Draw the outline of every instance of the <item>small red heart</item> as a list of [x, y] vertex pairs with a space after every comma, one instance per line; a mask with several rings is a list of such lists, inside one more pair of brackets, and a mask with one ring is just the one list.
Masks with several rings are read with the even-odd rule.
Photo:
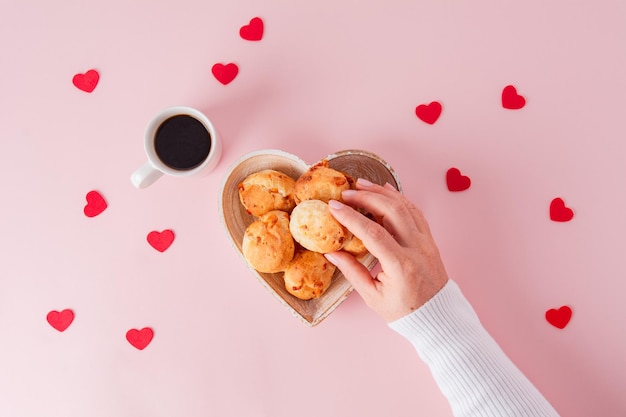
[[140, 330], [134, 329], [128, 330], [126, 334], [126, 339], [131, 345], [139, 350], [142, 350], [149, 345], [154, 335], [154, 331], [150, 328], [146, 327]]
[[172, 230], [167, 229], [161, 232], [155, 231], [151, 231], [147, 236], [147, 240], [150, 245], [155, 249], [161, 252], [163, 252], [168, 249], [174, 240], [175, 236]]
[[253, 17], [255, 18], [251, 19], [248, 25], [245, 25], [240, 28], [240, 35], [244, 40], [253, 41], [258, 41], [262, 39], [264, 30], [264, 24], [262, 19], [258, 17]]
[[550, 208], [550, 219], [557, 222], [567, 222], [573, 219], [574, 214], [573, 210], [567, 207], [564, 202], [561, 198], [555, 198], [551, 201]]
[[558, 309], [550, 309], [546, 311], [545, 316], [546, 320], [552, 325], [560, 329], [565, 328], [569, 322], [572, 316], [572, 311], [570, 307], [566, 306], [563, 306]]
[[84, 208], [84, 214], [88, 217], [94, 217], [102, 213], [107, 207], [107, 203], [103, 197], [98, 191], [92, 190], [87, 193], [86, 196], [87, 203]]
[[212, 72], [215, 78], [221, 83], [225, 85], [229, 84], [230, 82], [234, 80], [237, 75], [239, 70], [237, 65], [233, 63], [229, 63], [225, 65], [220, 63], [216, 63], [212, 68]]
[[526, 103], [526, 99], [522, 96], [518, 94], [516, 89], [513, 85], [508, 85], [503, 89], [502, 94], [502, 106], [507, 109], [514, 109], [512, 110], [520, 109], [524, 107]]
[[72, 310], [68, 309], [65, 309], [60, 312], [56, 311], [50, 311], [47, 315], [47, 321], [52, 327], [60, 332], [62, 332], [67, 329], [74, 319], [74, 314]]
[[79, 89], [88, 93], [90, 93], [94, 90], [97, 85], [99, 81], [99, 74], [95, 69], [91, 69], [84, 73], [85, 74], [79, 73], [73, 76], [73, 84]]
[[416, 107], [415, 112], [418, 118], [427, 123], [432, 125], [437, 121], [441, 114], [442, 110], [442, 106], [438, 101], [434, 101], [427, 105], [421, 104]]
[[454, 192], [463, 191], [469, 188], [471, 184], [471, 180], [468, 176], [462, 175], [459, 169], [455, 168], [451, 168], [447, 171], [446, 178], [447, 186], [450, 191]]

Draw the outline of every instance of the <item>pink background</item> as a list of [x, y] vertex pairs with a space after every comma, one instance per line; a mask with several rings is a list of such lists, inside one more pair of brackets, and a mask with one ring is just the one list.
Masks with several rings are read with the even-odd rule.
[[[626, 359], [624, 231], [626, 227], [624, 181], [624, 98], [626, 94], [626, 7], [622, 1], [280, 1], [83, 1], [2, 0], [0, 98], [2, 258], [0, 265], [0, 416], [149, 416], [451, 416], [449, 406], [410, 344], [387, 328], [354, 293], [318, 327], [307, 328], [274, 299], [250, 273], [228, 241], [217, 212], [219, 185], [233, 161], [249, 151], [276, 147], [312, 163], [337, 150], [356, 148], [374, 151], [394, 166], [408, 196], [425, 210], [451, 276], [458, 281], [493, 336], [564, 417], [625, 416]], [[141, 137], [150, 118], [163, 108], [179, 104], [197, 107], [212, 119], [224, 138], [224, 155], [215, 172], [202, 179], [162, 179], [146, 190], [133, 189], [128, 176], [145, 161]], [[177, 238], [168, 250], [160, 254], [146, 243], [147, 232], [172, 228]], [[257, 15], [265, 21], [265, 35], [259, 43], [241, 40], [238, 29]], [[127, 329], [153, 328], [156, 336], [145, 350], [136, 350], [124, 339]], [[73, 87], [71, 77], [94, 67], [102, 78], [91, 95]], [[445, 172], [455, 166], [472, 179], [471, 189], [454, 193], [446, 188]], [[93, 219], [82, 214], [89, 190], [101, 191], [110, 207]], [[45, 321], [49, 310], [73, 309], [76, 320], [61, 334]], [[239, 76], [225, 87], [213, 78], [210, 67], [218, 62], [239, 64]], [[547, 214], [551, 199], [561, 197], [576, 215], [569, 223], [552, 222]], [[503, 110], [499, 94], [510, 83], [528, 100], [522, 110]], [[545, 322], [546, 309], [571, 306], [573, 318], [563, 331]], [[434, 126], [418, 120], [414, 107], [438, 100], [444, 111]]]

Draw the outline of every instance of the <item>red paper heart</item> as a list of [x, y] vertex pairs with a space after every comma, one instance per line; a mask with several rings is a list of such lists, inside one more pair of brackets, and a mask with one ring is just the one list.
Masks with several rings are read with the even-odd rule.
[[441, 114], [442, 110], [442, 106], [438, 101], [434, 101], [427, 105], [421, 104], [416, 107], [415, 112], [418, 118], [427, 123], [432, 125], [437, 121]]
[[67, 329], [74, 319], [74, 314], [72, 310], [68, 309], [65, 309], [60, 312], [54, 310], [49, 312], [46, 317], [48, 322], [52, 327], [60, 332], [62, 332]]
[[572, 315], [572, 311], [570, 307], [566, 306], [563, 306], [558, 309], [550, 309], [546, 311], [545, 316], [546, 320], [552, 325], [560, 329], [562, 329], [566, 327], [570, 320]]
[[503, 89], [502, 94], [502, 106], [507, 109], [520, 109], [524, 107], [526, 103], [526, 99], [522, 96], [518, 94], [516, 89], [513, 85], [508, 85]]
[[140, 330], [134, 329], [128, 330], [126, 334], [126, 339], [131, 345], [139, 350], [142, 350], [149, 345], [154, 335], [154, 331], [150, 328], [146, 327]]
[[557, 222], [567, 222], [573, 219], [574, 214], [573, 210], [567, 207], [564, 202], [561, 198], [554, 198], [550, 205], [550, 219]]
[[88, 217], [94, 217], [102, 213], [107, 207], [107, 203], [103, 197], [98, 191], [92, 190], [87, 193], [86, 196], [87, 203], [84, 208], [84, 214]]
[[239, 32], [241, 37], [242, 38], [249, 41], [258, 41], [262, 39], [264, 30], [264, 24], [261, 18], [257, 17], [252, 18], [248, 24], [241, 27]]
[[212, 68], [212, 72], [215, 78], [221, 83], [225, 85], [229, 84], [230, 82], [234, 80], [237, 75], [239, 70], [237, 65], [233, 63], [229, 63], [225, 65], [220, 63], [216, 63]]
[[471, 184], [471, 180], [468, 176], [462, 175], [459, 169], [453, 167], [448, 170], [446, 175], [446, 179], [448, 190], [454, 192], [463, 191], [469, 188]]
[[79, 73], [73, 76], [73, 84], [79, 89], [88, 93], [90, 93], [94, 90], [97, 85], [99, 81], [99, 74], [95, 69], [91, 69], [84, 73], [85, 74]]
[[150, 245], [155, 249], [161, 252], [163, 252], [168, 249], [174, 240], [175, 237], [173, 231], [168, 229], [161, 232], [155, 231], [151, 231], [147, 236], [147, 240]]

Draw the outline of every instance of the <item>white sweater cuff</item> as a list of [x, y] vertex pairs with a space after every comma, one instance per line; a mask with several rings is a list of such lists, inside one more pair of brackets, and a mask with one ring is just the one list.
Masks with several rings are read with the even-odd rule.
[[456, 283], [450, 279], [447, 284], [430, 300], [417, 310], [406, 316], [389, 324], [390, 327], [411, 342], [420, 356], [429, 367], [442, 392], [448, 399], [455, 416], [559, 416], [556, 412], [532, 384], [510, 360], [484, 328], [476, 314]]

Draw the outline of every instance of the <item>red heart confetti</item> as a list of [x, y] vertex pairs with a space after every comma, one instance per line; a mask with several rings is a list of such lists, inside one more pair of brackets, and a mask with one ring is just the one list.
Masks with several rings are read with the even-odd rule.
[[107, 203], [103, 197], [98, 191], [92, 190], [87, 193], [86, 196], [87, 203], [84, 208], [84, 214], [88, 217], [94, 217], [100, 214], [108, 207]]
[[567, 306], [563, 306], [558, 309], [550, 309], [546, 311], [545, 316], [546, 320], [552, 325], [557, 328], [562, 329], [566, 327], [570, 320], [572, 316], [572, 309]]
[[142, 350], [149, 345], [153, 338], [154, 334], [153, 329], [146, 327], [140, 330], [134, 329], [128, 330], [126, 334], [126, 338], [129, 343], [138, 350]]
[[161, 232], [155, 231], [151, 231], [147, 236], [147, 240], [150, 245], [159, 252], [163, 252], [168, 249], [174, 240], [175, 236], [172, 230], [167, 229]]
[[550, 213], [550, 219], [556, 222], [567, 222], [571, 220], [574, 216], [573, 210], [567, 207], [564, 202], [562, 198], [554, 198], [551, 202], [549, 211]]
[[471, 180], [468, 176], [462, 175], [459, 169], [453, 167], [448, 170], [446, 176], [446, 180], [449, 191], [455, 192], [467, 190], [471, 184]]
[[72, 80], [73, 84], [79, 89], [88, 93], [90, 93], [94, 90], [97, 85], [99, 81], [99, 74], [95, 69], [91, 69], [84, 73], [79, 73], [75, 75]]
[[74, 320], [74, 314], [72, 310], [68, 309], [65, 309], [61, 311], [50, 311], [47, 315], [47, 320], [50, 325], [55, 329], [61, 332], [65, 331]]
[[212, 68], [212, 72], [215, 78], [222, 84], [226, 85], [233, 81], [238, 74], [239, 69], [237, 65], [233, 63], [229, 63], [225, 65], [220, 63], [215, 63]]
[[518, 94], [517, 89], [512, 85], [508, 85], [503, 89], [502, 94], [502, 106], [507, 109], [515, 110], [520, 109], [524, 107], [526, 103], [526, 99], [522, 96]]
[[432, 125], [437, 121], [441, 114], [442, 110], [442, 106], [438, 101], [434, 101], [427, 105], [421, 104], [416, 107], [415, 112], [418, 118], [424, 122]]
[[258, 17], [253, 17], [255, 18], [251, 19], [248, 25], [245, 25], [240, 28], [240, 35], [244, 40], [253, 41], [259, 41], [262, 39], [264, 31], [264, 24], [262, 19]]

